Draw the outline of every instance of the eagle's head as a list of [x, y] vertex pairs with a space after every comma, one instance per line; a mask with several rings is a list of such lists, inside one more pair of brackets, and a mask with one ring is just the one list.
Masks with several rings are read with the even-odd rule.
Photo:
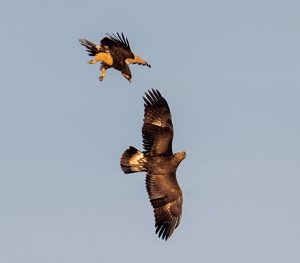
[[178, 162], [178, 166], [180, 162], [186, 158], [186, 152], [184, 151], [180, 151], [182, 152], [178, 152], [174, 154], [174, 156]]

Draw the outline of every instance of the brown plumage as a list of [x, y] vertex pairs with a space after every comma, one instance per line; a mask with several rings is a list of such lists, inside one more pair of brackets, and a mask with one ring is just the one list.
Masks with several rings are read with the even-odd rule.
[[131, 146], [123, 153], [120, 163], [124, 173], [133, 173], [143, 171], [147, 172], [146, 179], [146, 187], [150, 201], [154, 209], [156, 233], [163, 239], [167, 240], [172, 234], [175, 228], [179, 225], [182, 212], [182, 192], [178, 184], [176, 177], [176, 171], [179, 164], [186, 156], [186, 152], [181, 152], [173, 154], [172, 148], [173, 132], [173, 127], [170, 110], [167, 101], [163, 98], [158, 90], [153, 90], [148, 92], [144, 98], [144, 121], [142, 129], [143, 143], [144, 151], [142, 152]]
[[124, 77], [129, 81], [131, 81], [131, 72], [129, 66], [130, 64], [134, 64], [145, 65], [151, 68], [151, 65], [137, 55], [132, 52], [130, 46], [128, 39], [122, 34], [117, 33], [117, 35], [113, 34], [109, 34], [100, 41], [100, 45], [97, 45], [85, 39], [79, 39], [80, 44], [86, 47], [90, 55], [95, 57], [87, 63], [94, 64], [101, 61], [101, 65], [100, 69], [101, 73], [99, 78], [101, 82], [106, 74], [106, 69], [113, 68], [121, 72]]

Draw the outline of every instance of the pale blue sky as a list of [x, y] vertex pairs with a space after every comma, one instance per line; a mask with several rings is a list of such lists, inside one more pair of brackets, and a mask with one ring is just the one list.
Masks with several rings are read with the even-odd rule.
[[[0, 10], [1, 44], [0, 124], [0, 262], [13, 263], [122, 262], [126, 263], [199, 262], [222, 263], [296, 263], [300, 262], [300, 210], [299, 206], [300, 164], [300, 51], [300, 1], [294, 1], [103, 1], [36, 1], [3, 1]], [[131, 144], [141, 149], [141, 128], [143, 116], [143, 93], [152, 88], [159, 89], [171, 107], [175, 129], [174, 151], [187, 151], [187, 157], [178, 168], [178, 178], [184, 194], [183, 221], [170, 240], [163, 242], [154, 233], [154, 218], [146, 192], [143, 174], [124, 175], [119, 166], [120, 154]], [[103, 83], [98, 81], [99, 66], [85, 63], [89, 58], [83, 47], [78, 44], [78, 37], [98, 41], [107, 33], [124, 32], [135, 52], [150, 62], [152, 68], [132, 66], [133, 79], [131, 84], [116, 71], [109, 70]]]

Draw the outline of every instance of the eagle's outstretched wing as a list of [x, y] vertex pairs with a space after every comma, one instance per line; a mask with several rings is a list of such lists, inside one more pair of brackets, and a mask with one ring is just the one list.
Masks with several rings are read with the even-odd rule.
[[182, 211], [182, 203], [183, 199], [181, 190], [177, 182], [175, 174], [153, 175], [148, 173], [146, 177], [146, 186], [150, 201], [154, 209], [155, 221], [156, 233], [163, 239], [167, 240], [172, 234], [175, 228], [179, 225], [181, 217]]
[[105, 37], [101, 40], [100, 44], [105, 46], [112, 47], [120, 47], [128, 50], [131, 51], [130, 45], [128, 39], [123, 35], [125, 34], [121, 33], [121, 36], [118, 32], [117, 35], [113, 34], [110, 34], [106, 33], [107, 37]]
[[162, 96], [158, 90], [151, 89], [153, 90], [145, 94], [144, 101], [144, 123], [142, 129], [143, 141], [143, 145], [146, 153], [150, 153], [160, 155], [172, 155], [173, 126], [172, 122], [171, 113], [167, 102]]

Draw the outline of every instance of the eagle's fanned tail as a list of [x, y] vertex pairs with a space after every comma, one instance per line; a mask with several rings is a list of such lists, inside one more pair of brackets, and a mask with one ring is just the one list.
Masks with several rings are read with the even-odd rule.
[[100, 46], [98, 46], [95, 44], [85, 39], [79, 39], [80, 44], [87, 48], [88, 53], [89, 51], [89, 56], [94, 56], [98, 53], [100, 52]]
[[121, 163], [121, 168], [125, 174], [129, 173], [133, 173], [137, 172], [146, 171], [146, 167], [145, 166], [147, 162], [147, 160], [143, 153], [131, 146], [122, 154], [120, 165]]

